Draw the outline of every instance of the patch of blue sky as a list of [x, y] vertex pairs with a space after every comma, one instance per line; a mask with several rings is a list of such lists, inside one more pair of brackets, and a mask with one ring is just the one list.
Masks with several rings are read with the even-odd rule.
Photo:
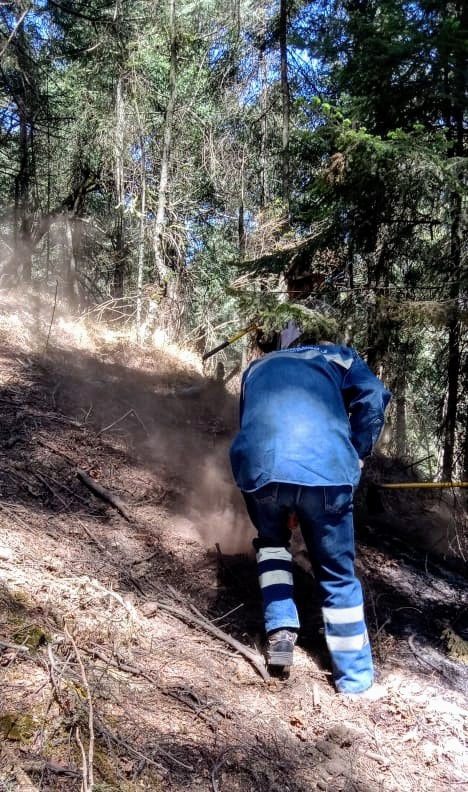
[[15, 133], [19, 131], [19, 117], [16, 105], [10, 101], [9, 103], [1, 108], [0, 113], [0, 129], [7, 134]]
[[228, 28], [217, 30], [217, 40], [211, 47], [208, 52], [207, 60], [210, 67], [218, 66], [226, 57], [228, 57], [231, 50], [231, 43], [229, 40], [229, 32]]
[[427, 8], [423, 9], [420, 3], [416, 2], [409, 2], [407, 3], [403, 3], [402, 7], [405, 12], [409, 18], [415, 19], [420, 21], [426, 20], [428, 11]]
[[[31, 8], [26, 15], [23, 22], [24, 28], [29, 34], [29, 41], [35, 53], [39, 54], [43, 49], [49, 45], [51, 37], [51, 29], [53, 25], [53, 21], [51, 16], [47, 9], [47, 3], [43, 0], [38, 0]], [[58, 32], [54, 28], [54, 35]]]

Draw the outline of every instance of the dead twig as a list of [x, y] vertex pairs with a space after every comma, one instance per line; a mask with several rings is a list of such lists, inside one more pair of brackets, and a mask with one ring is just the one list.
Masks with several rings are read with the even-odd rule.
[[28, 759], [26, 760], [22, 760], [22, 767], [27, 772], [42, 773], [45, 771], [55, 774], [78, 778], [82, 775], [74, 768], [44, 759]]
[[30, 11], [33, 5], [29, 5], [22, 13], [16, 23], [9, 35], [5, 44], [0, 52], [0, 59], [2, 58], [18, 30], [22, 24], [26, 16]]
[[27, 646], [22, 645], [2, 640], [0, 640], [0, 649], [14, 650], [19, 653], [29, 654], [30, 650]]
[[57, 298], [58, 288], [59, 284], [57, 278], [56, 283], [54, 301], [53, 309], [47, 337], [45, 348], [45, 353], [47, 353], [50, 337], [53, 323], [56, 310]]
[[228, 617], [241, 608], [244, 607], [244, 603], [240, 603], [240, 604], [234, 607], [225, 613], [220, 616], [214, 618], [210, 621], [215, 622], [220, 621]]
[[130, 409], [123, 415], [119, 418], [114, 421], [110, 424], [104, 427], [97, 433], [99, 437], [102, 433], [103, 433], [107, 431], [117, 425], [121, 422], [126, 418], [134, 413], [133, 409]]
[[12, 514], [9, 508], [8, 508], [3, 504], [0, 503], [0, 510], [7, 514], [14, 524], [15, 521], [24, 528], [29, 531], [31, 527], [19, 517], [15, 514]]
[[[156, 686], [161, 694], [177, 701], [187, 707], [188, 710], [195, 713], [201, 719], [214, 731], [218, 731], [218, 724], [205, 714], [200, 708], [195, 706], [186, 696], [182, 696], [177, 690], [161, 687], [159, 681], [156, 676], [135, 665], [122, 661], [118, 657], [110, 658], [98, 648], [95, 647], [91, 649], [82, 648], [83, 651], [91, 656], [99, 659], [108, 666], [124, 673], [139, 677], [146, 680], [154, 687]], [[215, 711], [224, 718], [229, 716], [218, 707]]]
[[119, 498], [103, 487], [85, 472], [78, 468], [77, 473], [78, 478], [98, 497], [113, 506], [128, 522], [132, 521], [131, 515], [123, 503]]
[[55, 489], [49, 483], [46, 478], [41, 475], [39, 472], [33, 473], [37, 479], [47, 488], [54, 498], [60, 502], [65, 509], [69, 509], [69, 505]]
[[157, 606], [153, 614], [148, 614], [149, 616], [153, 615], [160, 609], [173, 615], [189, 624], [194, 624], [213, 636], [218, 639], [229, 645], [251, 663], [265, 682], [270, 679], [264, 660], [261, 656], [215, 625], [206, 618], [194, 606], [190, 606], [196, 611], [196, 615], [166, 603], [158, 602]]
[[100, 584], [97, 580], [93, 580], [93, 586], [101, 592], [101, 596], [107, 596], [117, 601], [126, 611], [130, 617], [134, 620], [139, 619], [133, 606], [125, 601], [121, 595], [111, 589], [108, 589], [104, 586]]
[[138, 421], [143, 429], [147, 435], [150, 435], [145, 425], [139, 416], [133, 408], [131, 408], [123, 415], [110, 424], [104, 427], [98, 432], [98, 436], [109, 430], [114, 427], [120, 423], [126, 418], [131, 415]]
[[70, 464], [74, 467], [76, 467], [76, 461], [55, 446], [47, 442], [40, 437], [36, 437], [36, 443], [41, 446], [53, 453], [60, 456], [66, 460]]
[[88, 537], [98, 548], [102, 552], [108, 555], [113, 561], [113, 557], [109, 550], [101, 543], [87, 527], [81, 520], [77, 519], [78, 524], [84, 531]]
[[[96, 728], [100, 735], [106, 738], [129, 753], [131, 755], [143, 760], [148, 764], [156, 768], [165, 775], [168, 776], [168, 771], [166, 767], [140, 751], [126, 741], [109, 731], [100, 721], [96, 721]], [[179, 760], [175, 760], [179, 764], [185, 769], [193, 771], [193, 766], [182, 764]], [[169, 757], [174, 761], [174, 756]]]
[[80, 734], [79, 726], [76, 726], [75, 734], [75, 738], [77, 743], [79, 747], [82, 758], [82, 792], [92, 792], [92, 786], [90, 787], [88, 783], [88, 769], [87, 759], [83, 744], [81, 739]]
[[67, 637], [72, 644], [79, 667], [83, 684], [86, 691], [88, 706], [88, 726], [89, 736], [88, 755], [86, 756], [79, 734], [79, 726], [76, 730], [76, 739], [82, 752], [83, 760], [83, 780], [84, 792], [88, 791], [92, 792], [94, 784], [93, 768], [94, 756], [94, 718], [92, 697], [86, 673], [79, 650], [75, 641], [66, 624], [64, 624], [64, 631]]
[[61, 702], [60, 691], [57, 682], [55, 674], [56, 668], [56, 664], [51, 645], [48, 644], [47, 650], [49, 661], [48, 669], [50, 682], [53, 690], [54, 695], [58, 705], [61, 706]]
[[45, 420], [54, 421], [67, 425], [73, 426], [77, 428], [82, 428], [82, 423], [59, 413], [49, 412], [43, 412], [39, 410], [32, 409], [18, 403], [12, 403], [18, 410], [23, 412], [28, 416]]
[[85, 506], [89, 507], [89, 504], [84, 497], [74, 492], [74, 490], [66, 485], [64, 482], [59, 481], [52, 476], [48, 473], [46, 478], [53, 482], [54, 484], [70, 494], [73, 498], [81, 502]]

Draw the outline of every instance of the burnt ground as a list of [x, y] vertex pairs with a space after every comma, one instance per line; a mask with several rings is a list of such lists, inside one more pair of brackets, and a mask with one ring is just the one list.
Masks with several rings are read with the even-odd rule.
[[[144, 354], [121, 340], [74, 345], [56, 335], [46, 355], [2, 327], [0, 363], [0, 635], [1, 711], [0, 790], [70, 790], [93, 787], [96, 792], [151, 790], [275, 791], [384, 792], [391, 790], [464, 790], [466, 774], [464, 731], [467, 711], [466, 590], [460, 567], [420, 551], [390, 530], [388, 502], [369, 512], [364, 503], [358, 514], [358, 568], [366, 593], [368, 623], [384, 694], [378, 701], [350, 701], [334, 694], [311, 577], [302, 550], [297, 546], [296, 588], [304, 626], [290, 679], [263, 680], [250, 660], [206, 630], [207, 621], [258, 654], [263, 636], [254, 560], [249, 550], [251, 533], [228, 471], [226, 453], [236, 418], [237, 400], [221, 386], [206, 379], [189, 364], [158, 351]], [[125, 503], [130, 520], [96, 496], [76, 477], [79, 468]]]

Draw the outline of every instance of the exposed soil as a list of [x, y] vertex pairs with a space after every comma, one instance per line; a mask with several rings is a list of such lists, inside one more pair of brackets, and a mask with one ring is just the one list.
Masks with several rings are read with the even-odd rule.
[[[156, 351], [144, 354], [125, 342], [96, 339], [87, 349], [55, 334], [46, 355], [4, 323], [0, 329], [0, 408], [0, 660], [2, 677], [0, 790], [81, 790], [84, 765], [89, 764], [90, 721], [94, 732], [94, 792], [150, 790], [281, 791], [377, 792], [391, 790], [464, 790], [467, 769], [464, 736], [467, 708], [466, 587], [459, 571], [393, 537], [382, 515], [360, 511], [358, 565], [365, 589], [368, 621], [384, 696], [375, 702], [338, 697], [333, 690], [313, 585], [302, 550], [297, 548], [296, 584], [303, 625], [297, 660], [289, 678], [264, 681], [248, 659], [192, 621], [205, 618], [260, 656], [262, 623], [254, 560], [249, 549], [252, 533], [227, 467], [227, 448], [236, 422], [237, 398], [179, 358]], [[76, 475], [79, 468], [124, 502], [131, 520], [94, 495]]]

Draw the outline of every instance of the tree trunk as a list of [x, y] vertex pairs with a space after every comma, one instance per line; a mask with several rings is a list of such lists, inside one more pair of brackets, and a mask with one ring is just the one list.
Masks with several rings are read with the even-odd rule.
[[290, 178], [289, 147], [289, 126], [290, 98], [288, 76], [287, 42], [288, 22], [288, 0], [280, 0], [280, 28], [279, 32], [280, 44], [281, 95], [282, 97], [282, 155], [281, 159], [282, 181], [282, 197], [287, 210], [289, 220]]
[[260, 209], [264, 209], [269, 200], [268, 192], [267, 159], [267, 135], [268, 131], [267, 116], [268, 92], [267, 64], [265, 54], [265, 47], [263, 44], [259, 53], [259, 73], [261, 88], [261, 97], [260, 101], [261, 119], [260, 156], [260, 196], [259, 201]]
[[77, 308], [79, 303], [79, 296], [77, 274], [77, 255], [76, 232], [76, 218], [70, 215], [70, 213], [65, 213], [66, 236], [68, 245], [68, 263], [66, 277], [66, 288], [67, 298], [72, 308]]
[[[444, 429], [444, 444], [442, 470], [443, 480], [450, 480], [453, 472], [455, 453], [457, 421], [460, 366], [460, 323], [458, 317], [458, 309], [454, 307], [454, 315], [447, 324], [448, 334], [447, 396]], [[458, 254], [451, 253], [452, 267], [459, 261]], [[456, 269], [452, 269], [452, 277], [457, 278]], [[453, 230], [452, 232], [452, 250], [454, 246]]]
[[30, 283], [32, 274], [32, 244], [31, 240], [32, 220], [30, 213], [30, 185], [31, 177], [29, 120], [25, 102], [21, 98], [18, 102], [19, 126], [19, 146], [20, 152], [19, 171], [15, 179], [15, 250], [17, 269], [25, 283]]
[[142, 342], [142, 295], [144, 268], [145, 240], [146, 214], [146, 164], [143, 138], [141, 136], [140, 148], [141, 146], [141, 200], [139, 232], [138, 251], [137, 288], [136, 324], [137, 330], [137, 341]]
[[167, 290], [167, 283], [171, 274], [170, 269], [166, 261], [164, 246], [164, 233], [166, 221], [169, 186], [169, 181], [173, 127], [173, 120], [176, 96], [177, 64], [176, 0], [169, 0], [170, 55], [169, 92], [164, 122], [159, 184], [158, 189], [158, 202], [154, 228], [153, 244], [156, 274], [161, 285]]
[[242, 155], [240, 182], [240, 197], [238, 213], [238, 234], [239, 256], [241, 261], [245, 259], [246, 243], [245, 218], [244, 211], [244, 197], [245, 199], [244, 180], [245, 154], [245, 148]]
[[395, 448], [397, 457], [404, 458], [407, 453], [407, 426], [406, 403], [406, 354], [404, 350], [399, 362], [399, 370], [397, 374], [395, 385], [395, 402], [396, 406], [395, 413]]
[[[444, 480], [449, 480], [454, 472], [458, 411], [460, 369], [461, 371], [461, 327], [459, 314], [462, 238], [462, 202], [463, 176], [460, 172], [459, 181], [459, 188], [451, 194], [450, 259], [450, 279], [451, 283], [449, 293], [452, 300], [452, 314], [447, 324], [448, 335], [447, 398], [444, 431], [444, 443], [442, 473]], [[453, 144], [448, 156], [463, 158], [465, 153], [464, 138], [464, 99], [466, 95], [466, 57], [460, 44], [455, 55], [455, 68], [453, 97], [448, 122], [448, 129], [452, 134]], [[459, 3], [456, 5], [461, 30], [465, 30], [468, 23], [468, 7]], [[446, 72], [448, 75], [449, 68], [447, 64]]]
[[115, 257], [113, 283], [113, 297], [122, 297], [123, 293], [127, 254], [125, 235], [124, 203], [125, 199], [124, 168], [124, 137], [125, 115], [123, 92], [123, 81], [120, 75], [117, 81], [115, 102], [116, 118], [114, 153], [115, 163], [115, 182], [116, 214], [114, 237], [114, 245]]

